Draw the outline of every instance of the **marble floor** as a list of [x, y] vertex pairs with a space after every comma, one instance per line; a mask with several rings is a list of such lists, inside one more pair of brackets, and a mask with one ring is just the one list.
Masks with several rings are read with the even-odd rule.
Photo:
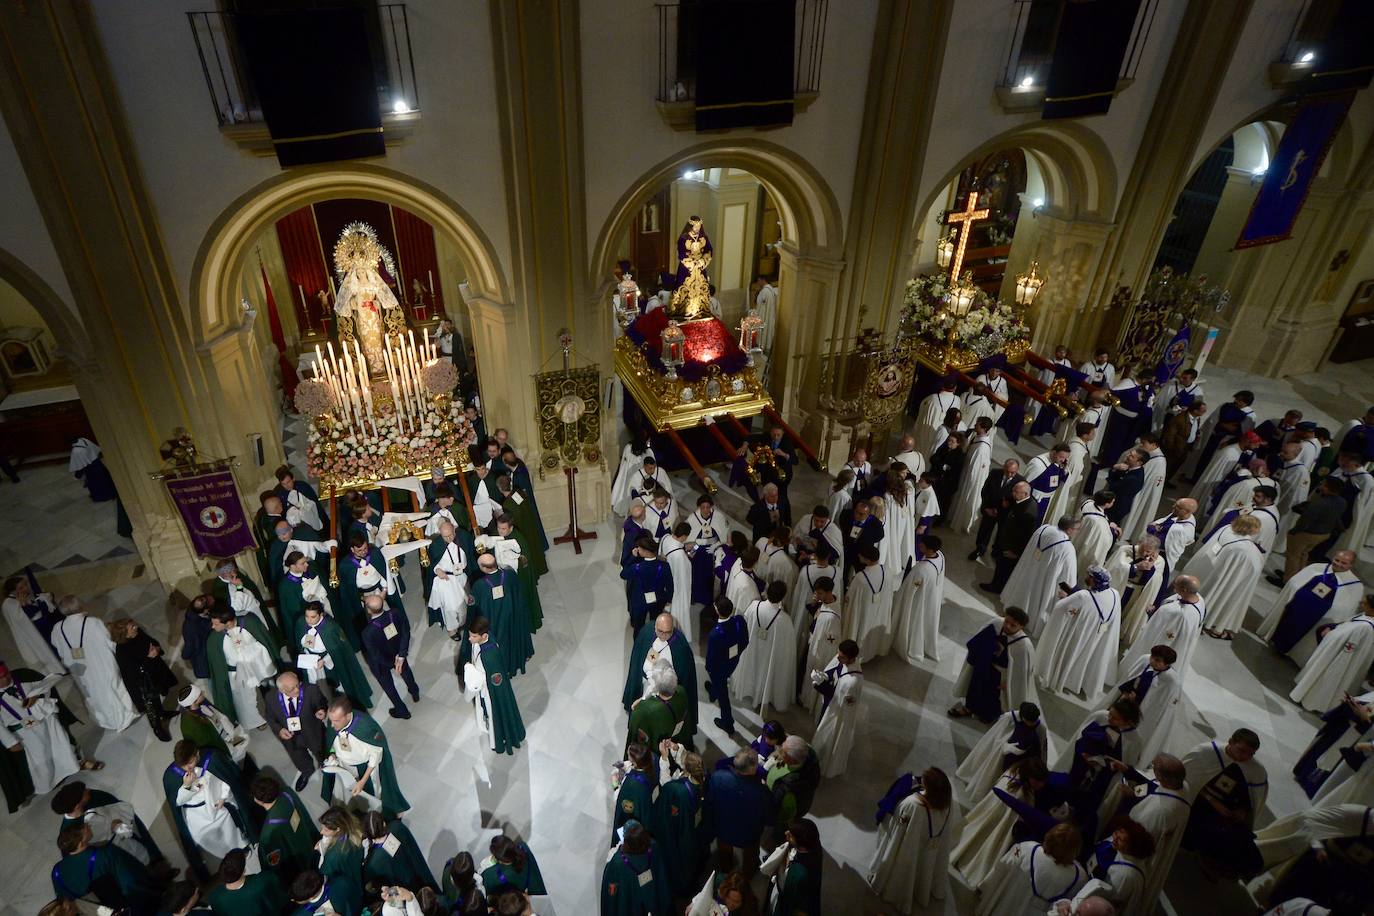
[[[545, 614], [530, 672], [514, 681], [529, 739], [513, 758], [484, 754], [452, 672], [453, 645], [434, 630], [415, 632], [414, 662], [424, 695], [409, 722], [383, 722], [397, 760], [400, 784], [413, 805], [407, 819], [434, 869], [462, 848], [481, 856], [490, 837], [501, 830], [529, 839], [561, 915], [596, 913], [600, 867], [610, 834], [609, 766], [623, 746], [625, 719], [619, 703], [629, 649], [612, 525], [602, 523], [580, 557], [564, 546], [549, 552], [550, 572], [540, 585]], [[895, 911], [868, 891], [862, 879], [876, 844], [873, 806], [898, 773], [933, 765], [952, 770], [981, 734], [981, 726], [945, 716], [966, 638], [995, 616], [995, 605], [976, 587], [992, 570], [966, 562], [967, 537], [948, 537], [949, 568], [939, 661], [913, 667], [890, 655], [866, 665], [868, 714], [846, 775], [823, 783], [813, 809], [826, 850], [826, 913], [881, 914]], [[0, 484], [10, 512], [0, 542], [6, 573], [28, 562], [43, 562], [42, 586], [57, 593], [76, 592], [101, 616], [132, 615], [176, 654], [181, 612], [131, 553], [100, 559], [105, 549], [128, 545], [101, 522], [106, 507], [87, 503], [78, 483], [37, 468], [18, 485]], [[1286, 699], [1296, 670], [1246, 633], [1231, 643], [1202, 640], [1186, 685], [1186, 707], [1169, 744], [1179, 751], [1243, 725], [1259, 732], [1272, 781], [1266, 820], [1301, 810], [1306, 801], [1286, 770], [1309, 739], [1316, 719]], [[166, 850], [177, 849], [158, 780], [170, 752], [141, 721], [118, 735], [79, 725], [75, 731], [84, 749], [109, 765], [88, 781], [133, 802]], [[29, 916], [51, 896], [49, 881], [57, 820], [42, 798], [13, 815], [0, 814], [0, 880], [6, 886], [0, 916]], [[1273, 382], [1211, 369], [1204, 374], [1212, 394], [1243, 385], [1256, 389], [1261, 417], [1295, 405], [1334, 423], [1374, 402], [1374, 384], [1367, 372]], [[1167, 911], [1185, 914], [1254, 912], [1239, 887], [1207, 883], [1184, 853], [1168, 887]], [[1043, 696], [1056, 751], [1088, 712], [1088, 702], [1071, 696]], [[292, 770], [278, 744], [264, 733], [254, 733], [252, 750], [259, 764], [290, 776]], [[702, 742], [709, 763], [740, 746], [713, 726], [704, 708]], [[793, 487], [793, 502], [801, 512], [825, 489], [826, 481], [804, 470]], [[956, 880], [953, 896], [927, 913], [972, 913], [972, 894]], [[416, 563], [407, 568], [411, 620], [422, 619]], [[813, 725], [795, 708], [779, 716], [789, 729], [809, 737]], [[758, 733], [758, 715], [742, 710], [737, 713], [745, 738]], [[1261, 582], [1253, 605], [1266, 609], [1277, 591]], [[317, 815], [323, 808], [315, 781], [306, 792], [307, 803]], [[15, 657], [7, 631], [0, 634], [0, 657]], [[62, 689], [80, 713], [81, 703], [70, 685]], [[1038, 449], [1023, 441], [1018, 451], [1024, 456]], [[293, 447], [301, 440], [293, 426], [288, 432]], [[723, 502], [733, 514], [744, 504]]]

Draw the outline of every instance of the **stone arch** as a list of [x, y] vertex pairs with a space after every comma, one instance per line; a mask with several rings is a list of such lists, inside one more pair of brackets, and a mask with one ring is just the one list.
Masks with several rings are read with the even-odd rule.
[[821, 175], [804, 159], [780, 145], [760, 140], [740, 138], [726, 141], [710, 141], [675, 152], [640, 175], [612, 207], [593, 246], [588, 267], [591, 288], [607, 287], [614, 260], [616, 242], [629, 228], [636, 212], [654, 193], [680, 176], [685, 169], [726, 167], [744, 170], [758, 178], [780, 209], [786, 239], [808, 253], [838, 257], [843, 247], [843, 225], [837, 199]]
[[0, 248], [0, 279], [9, 284], [33, 306], [45, 323], [68, 361], [77, 364], [88, 364], [94, 355], [87, 333], [79, 318], [52, 287], [23, 262], [7, 250]]
[[233, 310], [227, 305], [236, 301], [234, 285], [251, 254], [251, 243], [259, 232], [290, 211], [322, 200], [341, 197], [359, 197], [394, 204], [419, 215], [454, 242], [468, 271], [467, 285], [473, 295], [501, 302], [510, 302], [509, 286], [492, 244], [477, 223], [461, 207], [436, 188], [398, 172], [367, 163], [290, 171], [257, 185], [233, 201], [210, 226], [195, 259], [191, 278], [192, 328], [200, 344], [228, 328]]

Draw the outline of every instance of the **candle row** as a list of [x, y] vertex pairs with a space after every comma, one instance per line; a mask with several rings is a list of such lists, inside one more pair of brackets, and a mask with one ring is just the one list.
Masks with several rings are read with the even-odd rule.
[[[369, 429], [374, 438], [378, 436], [368, 364], [356, 340], [340, 345], [344, 356], [340, 360], [335, 354], [332, 342], [327, 343], [327, 356], [316, 346], [315, 351], [314, 378], [324, 382], [330, 390], [336, 418], [356, 432], [366, 435]], [[382, 354], [400, 433], [413, 434], [421, 427], [428, 405], [422, 370], [437, 360], [437, 348], [426, 329], [423, 342], [417, 344], [412, 330], [398, 341], [388, 339]]]

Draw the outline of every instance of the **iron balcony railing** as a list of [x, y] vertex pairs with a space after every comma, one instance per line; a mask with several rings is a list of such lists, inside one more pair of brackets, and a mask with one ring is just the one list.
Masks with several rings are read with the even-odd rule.
[[[220, 11], [188, 11], [187, 15], [213, 108], [220, 127], [263, 122], [263, 115], [236, 36], [234, 13]], [[413, 51], [405, 3], [377, 4], [376, 24], [369, 21], [369, 36], [381, 112], [419, 111], [420, 107]]]
[[[657, 100], [661, 102], [693, 101], [696, 93], [696, 37], [698, 24], [709, 25], [709, 11], [727, 5], [709, 1], [656, 3], [659, 54]], [[795, 0], [794, 92], [798, 95], [817, 94], [820, 87], [829, 0]], [[734, 0], [731, 6], [767, 0]]]

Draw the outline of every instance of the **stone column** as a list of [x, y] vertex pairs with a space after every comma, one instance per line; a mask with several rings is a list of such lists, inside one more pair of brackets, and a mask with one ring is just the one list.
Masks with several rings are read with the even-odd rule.
[[1064, 219], [1047, 207], [1033, 214], [1029, 207], [1023, 207], [1018, 222], [1003, 288], [1005, 301], [1014, 301], [1016, 274], [1025, 273], [1034, 259], [1045, 282], [1027, 317], [1033, 328], [1033, 349], [1045, 354], [1061, 343], [1069, 345], [1076, 352], [1083, 352], [1094, 345], [1080, 333], [1090, 280], [1098, 266], [1107, 238], [1115, 227], [1103, 222]]
[[813, 407], [820, 374], [820, 360], [814, 355], [827, 351], [829, 342], [826, 338], [830, 325], [819, 317], [834, 314], [839, 307], [838, 298], [844, 262], [837, 259], [805, 254], [789, 241], [781, 241], [777, 248], [779, 255], [779, 293], [778, 321], [773, 344], [773, 353], [793, 354], [792, 358], [778, 361], [770, 371], [770, 390], [785, 419], [804, 422], [802, 411]]
[[159, 466], [157, 447], [179, 425], [192, 430], [204, 455], [225, 455], [244, 450], [236, 436], [225, 436], [228, 397], [217, 397], [194, 346], [187, 309], [168, 259], [126, 122], [112, 88], [114, 84], [88, 4], [79, 0], [51, 0], [43, 3], [0, 3], [0, 108], [68, 280], [88, 336], [95, 343], [92, 366], [78, 368], [77, 385], [133, 525], [139, 551], [166, 584], [190, 585], [199, 569], [160, 483], [150, 480], [147, 472]]
[[[580, 9], [576, 0], [490, 4], [497, 93], [513, 266], [512, 285], [515, 301], [507, 348], [485, 351], [508, 354], [508, 364], [483, 368], [497, 379], [483, 385], [484, 393], [496, 386], [506, 389], [508, 415], [488, 410], [488, 427], [509, 424], [528, 431], [519, 441], [526, 449], [546, 527], [553, 531], [567, 525], [566, 483], [559, 465], [546, 469], [542, 483], [534, 467], [543, 456], [537, 445], [533, 373], [562, 365], [557, 336], [564, 327], [572, 332], [578, 353], [598, 363], [604, 379], [612, 373], [610, 339], [606, 332], [604, 301], [597, 296], [597, 278], [588, 278], [584, 179], [580, 71]], [[579, 471], [579, 516], [583, 524], [603, 518], [608, 510], [604, 467], [581, 467]], [[619, 418], [604, 417], [603, 429], [610, 428]]]
[[1144, 132], [1116, 211], [1117, 230], [1108, 240], [1105, 249], [1085, 287], [1088, 310], [1076, 324], [1077, 349], [1102, 344], [1111, 345], [1123, 327], [1126, 316], [1107, 313], [1105, 308], [1119, 283], [1138, 291], [1150, 272], [1178, 196], [1191, 175], [1193, 155], [1203, 141], [1202, 134], [1255, 0], [1189, 0]]

